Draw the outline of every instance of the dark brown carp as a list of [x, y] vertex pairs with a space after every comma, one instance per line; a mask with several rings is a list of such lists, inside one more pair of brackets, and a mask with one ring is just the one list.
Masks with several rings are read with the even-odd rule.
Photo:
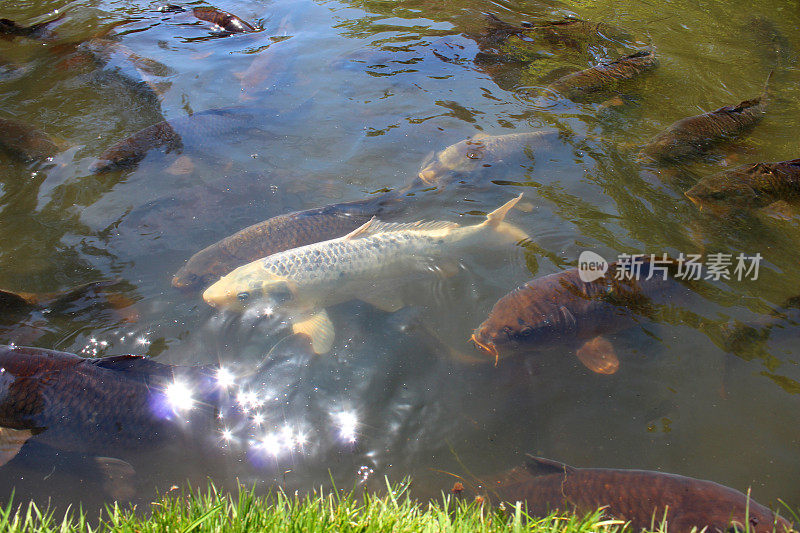
[[492, 48], [505, 43], [513, 36], [528, 41], [539, 41], [561, 48], [569, 48], [583, 50], [589, 45], [607, 42], [610, 40], [621, 41], [629, 39], [630, 35], [621, 29], [609, 24], [591, 22], [572, 17], [555, 20], [542, 20], [531, 22], [523, 22], [517, 25], [506, 22], [491, 14], [484, 14], [487, 21], [487, 28], [476, 39], [480, 48], [484, 51], [488, 48]]
[[576, 341], [585, 343], [577, 350], [577, 356], [585, 366], [597, 373], [612, 374], [619, 368], [619, 361], [609, 342], [602, 337], [634, 326], [640, 318], [654, 316], [656, 309], [655, 298], [670, 291], [675, 284], [667, 271], [667, 280], [662, 272], [647, 260], [637, 264], [638, 274], [630, 269], [620, 280], [616, 274], [626, 269], [619, 263], [610, 263], [608, 274], [593, 281], [586, 282], [581, 279], [578, 269], [572, 269], [537, 278], [517, 288], [502, 298], [495, 304], [486, 320], [476, 329], [471, 338], [474, 343], [497, 361], [502, 353], [519, 348], [544, 349]]
[[524, 466], [515, 468], [492, 480], [486, 487], [500, 501], [513, 503], [521, 501], [527, 504], [529, 515], [542, 516], [556, 510], [588, 514], [604, 506], [607, 514], [617, 519], [630, 522], [630, 530], [635, 532], [657, 528], [664, 521], [668, 531], [688, 532], [694, 529], [718, 533], [734, 531], [750, 531], [754, 533], [785, 533], [793, 530], [791, 523], [737, 490], [709, 481], [673, 474], [641, 470], [582, 468], [576, 468], [551, 460], [528, 456]]
[[112, 281], [103, 281], [84, 284], [62, 291], [50, 293], [31, 293], [18, 291], [0, 290], [0, 323], [10, 320], [15, 320], [22, 314], [37, 310], [49, 310], [57, 312], [64, 310], [71, 310], [85, 302], [87, 307], [97, 308], [108, 307], [119, 310], [124, 310], [123, 318], [128, 321], [133, 321], [138, 317], [132, 309], [133, 301], [118, 291], [118, 282]]
[[211, 283], [240, 266], [278, 252], [343, 236], [369, 221], [372, 217], [385, 215], [392, 209], [398, 207], [400, 202], [398, 194], [391, 192], [365, 200], [338, 204], [280, 215], [250, 226], [211, 245], [193, 255], [173, 277], [172, 286], [186, 288]]
[[703, 179], [685, 192], [686, 196], [701, 208], [708, 206], [713, 209], [717, 207], [728, 208], [761, 208], [780, 201], [792, 202], [800, 199], [800, 159], [787, 161], [744, 165], [729, 170], [725, 170]]
[[12, 20], [4, 18], [0, 19], [0, 38], [9, 39], [16, 37], [40, 38], [46, 36], [48, 31], [48, 26], [62, 19], [65, 15], [62, 14], [57, 17], [50, 20], [25, 27], [20, 25]]
[[593, 93], [612, 90], [616, 88], [623, 82], [634, 78], [656, 67], [658, 62], [653, 51], [649, 50], [642, 50], [614, 61], [601, 63], [594, 67], [570, 74], [560, 78], [547, 87], [551, 90], [557, 92], [572, 100], [578, 101], [586, 98]]
[[175, 151], [180, 152], [188, 142], [202, 144], [202, 141], [235, 131], [254, 128], [253, 124], [256, 120], [256, 114], [237, 108], [208, 110], [179, 118], [154, 124], [139, 131], [108, 148], [92, 165], [92, 171], [98, 173], [133, 166], [142, 160], [150, 151], [160, 149], [167, 153]]
[[215, 420], [213, 409], [199, 409], [176, 416], [175, 409], [180, 409], [186, 399], [173, 397], [174, 383], [185, 383], [180, 390], [189, 390], [198, 405], [217, 406], [219, 393], [214, 370], [208, 367], [184, 367], [161, 364], [141, 356], [127, 355], [90, 359], [67, 353], [37, 348], [10, 346], [0, 346], [0, 465], [10, 461], [29, 439], [59, 450], [74, 451], [104, 457], [112, 450], [135, 450], [145, 446], [154, 446], [180, 437], [187, 415]]
[[767, 106], [767, 92], [772, 73], [768, 77], [761, 95], [753, 99], [743, 101], [736, 105], [722, 107], [714, 111], [682, 119], [672, 124], [664, 131], [656, 136], [642, 148], [642, 155], [658, 162], [668, 162], [699, 157], [709, 148], [716, 144], [730, 140], [754, 127], [764, 116]]
[[219, 27], [224, 31], [228, 33], [243, 33], [257, 31], [254, 27], [233, 14], [210, 7], [197, 7], [192, 10], [194, 16], [199, 19], [209, 22]]
[[60, 151], [58, 145], [46, 134], [33, 126], [14, 120], [0, 118], [0, 147], [14, 157], [25, 162], [31, 162], [45, 159], [53, 156]]

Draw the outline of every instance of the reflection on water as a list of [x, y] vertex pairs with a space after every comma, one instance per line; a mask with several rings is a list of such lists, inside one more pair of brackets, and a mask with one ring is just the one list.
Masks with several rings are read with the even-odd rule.
[[[505, 470], [527, 451], [581, 465], [658, 469], [709, 479], [743, 490], [752, 485], [758, 501], [800, 504], [797, 425], [800, 379], [791, 297], [798, 295], [798, 223], [755, 211], [722, 218], [696, 208], [682, 193], [700, 179], [735, 164], [796, 159], [798, 126], [797, 14], [782, 3], [699, 5], [675, 0], [663, 14], [640, 2], [582, 2], [570, 8], [556, 2], [381, 2], [363, 1], [223, 2], [217, 5], [262, 31], [223, 36], [187, 13], [160, 12], [151, 3], [51, 2], [3, 7], [0, 15], [26, 25], [45, 20], [54, 9], [67, 9], [50, 39], [19, 37], [0, 41], [0, 115], [46, 132], [60, 150], [52, 157], [26, 161], [0, 151], [0, 289], [46, 295], [101, 280], [114, 285], [61, 306], [32, 306], [0, 319], [0, 343], [46, 347], [93, 357], [135, 352], [169, 364], [212, 364], [237, 416], [224, 415], [192, 447], [173, 442], [125, 458], [136, 469], [134, 502], [148, 503], [155, 491], [206, 479], [305, 489], [333, 480], [340, 486], [412, 475], [421, 495], [436, 495], [450, 483], [434, 470], [484, 475]], [[239, 316], [213, 311], [195, 290], [176, 290], [171, 278], [192, 254], [249, 225], [284, 213], [364, 198], [386, 190], [405, 191], [394, 220], [450, 220], [469, 226], [521, 191], [530, 205], [512, 217], [533, 239], [516, 247], [472, 246], [463, 252], [455, 276], [437, 276], [408, 288], [409, 307], [390, 314], [354, 300], [328, 309], [337, 333], [331, 353], [319, 356], [279, 316]], [[759, 280], [710, 282], [668, 313], [608, 337], [621, 361], [617, 374], [602, 377], [584, 369], [570, 347], [557, 346], [503, 360], [496, 367], [467, 341], [500, 297], [527, 280], [571, 267], [587, 248], [612, 261], [621, 253], [762, 254]], [[754, 97], [772, 69], [774, 94], [765, 117], [751, 132], [695, 161], [666, 166], [642, 164], [636, 159], [641, 145], [674, 121]], [[103, 471], [90, 458], [29, 446], [0, 476], [2, 495], [92, 506], [114, 496]], [[655, 49], [660, 66], [605, 100], [578, 103], [544, 98], [555, 78], [645, 48]], [[482, 133], [494, 136], [549, 130], [548, 143], [513, 150], [473, 166], [428, 166], [448, 148]], [[93, 173], [93, 165], [112, 145], [164, 120], [181, 136], [180, 146], [146, 145], [134, 165]], [[589, 40], [549, 35], [538, 41], [518, 31], [524, 21], [557, 20], [568, 14], [614, 27]], [[202, 408], [188, 384], [176, 382], [166, 393], [178, 412]], [[249, 118], [220, 127], [195, 127], [210, 109], [237, 109]], [[407, 188], [428, 167], [446, 176], [444, 181]]]

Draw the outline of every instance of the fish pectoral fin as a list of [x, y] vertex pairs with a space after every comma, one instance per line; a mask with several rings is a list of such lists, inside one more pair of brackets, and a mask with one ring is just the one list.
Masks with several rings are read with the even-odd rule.
[[586, 342], [577, 350], [576, 354], [579, 360], [589, 369], [597, 373], [610, 375], [615, 373], [619, 367], [619, 360], [610, 342], [602, 336], [598, 336]]
[[293, 333], [307, 336], [311, 341], [313, 351], [317, 354], [321, 354], [329, 352], [332, 347], [335, 335], [334, 325], [324, 309], [301, 320], [293, 321], [292, 328]]
[[363, 295], [359, 297], [362, 301], [382, 311], [390, 313], [396, 312], [405, 307], [402, 297], [395, 291], [380, 291], [380, 292]]
[[31, 430], [21, 430], [4, 427], [0, 427], [0, 467], [4, 465], [16, 456], [25, 443], [33, 434]]
[[796, 216], [796, 209], [790, 204], [783, 200], [779, 200], [772, 203], [761, 209], [761, 212], [767, 216], [781, 220], [790, 220]]
[[116, 500], [121, 501], [126, 501], [132, 499], [136, 493], [136, 486], [135, 479], [136, 473], [134, 468], [131, 464], [119, 459], [108, 457], [95, 457], [94, 462], [102, 477], [102, 483], [104, 490]]

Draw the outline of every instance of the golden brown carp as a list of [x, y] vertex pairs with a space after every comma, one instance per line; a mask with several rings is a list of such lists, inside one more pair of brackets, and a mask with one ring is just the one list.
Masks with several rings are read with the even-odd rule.
[[470, 138], [459, 142], [446, 148], [435, 155], [433, 161], [423, 167], [419, 173], [419, 178], [427, 184], [432, 185], [440, 185], [444, 176], [450, 174], [463, 174], [505, 163], [512, 157], [525, 157], [528, 151], [536, 151], [547, 150], [555, 146], [559, 136], [558, 130], [542, 130], [538, 131], [493, 136], [483, 133], [479, 133]]
[[675, 283], [647, 261], [642, 261], [638, 266], [638, 275], [631, 273], [631, 278], [618, 279], [616, 274], [622, 266], [618, 263], [610, 263], [607, 275], [590, 282], [581, 281], [578, 269], [572, 269], [537, 278], [517, 288], [499, 300], [492, 309], [488, 317], [474, 332], [470, 339], [496, 361], [500, 356], [517, 348], [542, 349], [578, 341], [584, 343], [577, 351], [577, 356], [585, 366], [598, 373], [612, 374], [619, 368], [619, 361], [610, 344], [602, 335], [614, 333], [635, 326], [639, 317], [652, 316], [655, 310], [653, 298], [667, 292]]
[[723, 533], [734, 531], [750, 531], [754, 533], [785, 533], [793, 530], [791, 523], [737, 490], [712, 482], [679, 475], [652, 471], [619, 469], [575, 468], [558, 462], [528, 455], [524, 466], [515, 468], [490, 481], [486, 487], [500, 501], [513, 503], [520, 501], [526, 503], [530, 515], [543, 516], [556, 510], [588, 514], [603, 506], [608, 515], [630, 523], [630, 532], [657, 529], [662, 521], [666, 521], [665, 531], [689, 532], [695, 527], [700, 531]]
[[800, 159], [786, 161], [745, 165], [729, 170], [725, 170], [703, 179], [685, 192], [686, 196], [702, 209], [704, 206], [728, 208], [761, 208], [780, 201], [797, 201], [800, 197]]
[[520, 199], [521, 195], [488, 214], [484, 223], [463, 227], [455, 223], [443, 221], [404, 223], [385, 223], [372, 219], [346, 236], [280, 252], [240, 267], [223, 277], [204, 292], [203, 299], [213, 307], [240, 310], [251, 308], [277, 308], [289, 314], [294, 333], [301, 333], [310, 337], [315, 353], [324, 353], [330, 350], [334, 339], [334, 327], [324, 308], [355, 299], [360, 299], [387, 311], [396, 311], [404, 305], [395, 289], [414, 275], [421, 276], [431, 275], [431, 261], [447, 257], [456, 246], [461, 246], [477, 237], [486, 237], [489, 233], [506, 241], [518, 241], [528, 237], [521, 230], [503, 221], [507, 213]]
[[557, 20], [542, 20], [531, 22], [523, 22], [517, 25], [506, 22], [491, 14], [485, 14], [488, 25], [487, 29], [476, 39], [482, 50], [505, 43], [511, 37], [518, 37], [522, 40], [537, 40], [560, 48], [585, 49], [588, 45], [606, 43], [610, 40], [620, 41], [629, 39], [630, 35], [625, 31], [610, 24], [590, 22], [576, 18], [568, 17]]
[[723, 107], [711, 112], [682, 119], [672, 124], [664, 131], [656, 136], [643, 147], [641, 154], [658, 162], [667, 162], [699, 157], [710, 147], [719, 143], [731, 140], [756, 125], [763, 117], [766, 111], [768, 85], [773, 73], [770, 73], [760, 96], [750, 100], [746, 100], [736, 105]]
[[254, 27], [233, 14], [210, 7], [195, 7], [192, 12], [196, 18], [209, 22], [219, 27], [224, 31], [228, 33], [240, 33], [257, 31]]
[[186, 390], [191, 390], [195, 401], [209, 407], [202, 415], [214, 423], [213, 406], [218, 405], [218, 388], [213, 369], [205, 367], [182, 367], [161, 364], [144, 357], [128, 355], [90, 359], [67, 353], [37, 348], [0, 345], [0, 466], [12, 459], [30, 438], [59, 450], [74, 451], [100, 456], [108, 455], [110, 450], [134, 450], [144, 446], [153, 446], [179, 437], [185, 429], [185, 416], [175, 416], [171, 386], [175, 383], [187, 383]]
[[601, 63], [594, 67], [570, 74], [560, 78], [547, 87], [551, 90], [557, 92], [570, 99], [576, 101], [584, 99], [594, 93], [616, 89], [623, 82], [632, 79], [656, 67], [658, 62], [653, 51], [649, 50], [642, 50], [614, 61]]
[[401, 202], [397, 194], [391, 192], [365, 200], [338, 204], [280, 215], [250, 226], [211, 245], [193, 255], [173, 276], [172, 285], [179, 288], [187, 288], [200, 285], [206, 285], [217, 280], [238, 267], [275, 253], [317, 242], [329, 240], [347, 234], [367, 222], [374, 216], [385, 215]]
[[17, 159], [26, 162], [31, 162], [48, 158], [57, 154], [60, 150], [56, 143], [45, 133], [34, 127], [18, 121], [0, 118], [0, 147]]

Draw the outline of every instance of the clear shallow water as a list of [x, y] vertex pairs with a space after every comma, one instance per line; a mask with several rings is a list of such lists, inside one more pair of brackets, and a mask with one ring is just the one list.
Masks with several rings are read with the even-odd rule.
[[[697, 6], [690, 2], [661, 3], [659, 8], [638, 2], [520, 3], [462, 2], [223, 2], [215, 5], [265, 29], [257, 33], [218, 38], [189, 14], [160, 14], [154, 2], [57, 2], [2, 5], [1, 16], [28, 23], [56, 8], [68, 11], [58, 35], [80, 42], [105, 24], [131, 19], [116, 29], [119, 42], [139, 56], [160, 62], [148, 71], [160, 97], [143, 88], [129, 59], [114, 53], [104, 66], [89, 64], [74, 52], [28, 40], [1, 41], [0, 110], [7, 116], [35, 124], [68, 146], [48, 165], [32, 168], [2, 155], [0, 185], [0, 287], [48, 292], [100, 279], [121, 279], [130, 305], [123, 317], [110, 311], [36, 314], [2, 327], [0, 340], [92, 355], [145, 352], [163, 362], [186, 364], [217, 362], [250, 368], [267, 358], [253, 385], [263, 396], [263, 434], [269, 437], [268, 453], [243, 455], [249, 444], [233, 441], [220, 454], [197, 441], [196, 452], [177, 446], [151, 453], [139, 463], [137, 501], [149, 502], [154, 490], [206, 478], [306, 489], [335, 479], [339, 486], [412, 476], [419, 494], [436, 495], [453, 481], [435, 470], [482, 476], [518, 463], [527, 451], [580, 466], [656, 469], [709, 479], [743, 490], [751, 486], [758, 501], [800, 503], [798, 354], [791, 321], [766, 344], [734, 356], [719, 347], [716, 327], [732, 319], [753, 320], [798, 292], [798, 222], [757, 218], [721, 222], [697, 211], [681, 193], [700, 177], [737, 163], [797, 158], [799, 14], [786, 2]], [[407, 220], [447, 219], [469, 224], [523, 190], [534, 210], [510, 215], [534, 240], [528, 247], [477, 247], [464, 253], [460, 274], [409, 288], [411, 306], [393, 315], [354, 301], [330, 309], [338, 336], [331, 355], [315, 356], [274, 319], [255, 322], [218, 315], [196, 293], [174, 290], [170, 277], [192, 253], [241, 228], [280, 213], [354, 199], [409, 183], [428, 154], [482, 131], [494, 135], [554, 127], [565, 133], [560, 145], [463, 178], [468, 184], [418, 194], [399, 217]], [[612, 336], [622, 365], [613, 377], [590, 374], [566, 347], [490, 363], [464, 364], [454, 352], [478, 356], [466, 340], [499, 298], [527, 279], [562, 270], [586, 248], [611, 259], [622, 253], [760, 252], [765, 258], [758, 281], [722, 283], [677, 305], [700, 319], [644, 324]], [[659, 68], [626, 91], [633, 105], [606, 112], [597, 104], [541, 104], [537, 76], [481, 71], [472, 61], [479, 48], [467, 36], [483, 26], [482, 11], [512, 22], [569, 13], [625, 28], [633, 38], [621, 48], [652, 44], [661, 58]], [[732, 150], [675, 170], [644, 167], [635, 162], [635, 147], [677, 119], [756, 96], [774, 68], [774, 100], [765, 119]], [[147, 125], [204, 110], [234, 106], [263, 111], [261, 131], [187, 137], [183, 153], [152, 153], [134, 169], [93, 175], [89, 166], [106, 147]], [[43, 474], [5, 469], [2, 494], [92, 504], [109, 496], [85, 476], [59, 467]], [[779, 54], [757, 21], [767, 19], [786, 40]], [[592, 49], [577, 60], [588, 66], [605, 51]]]

